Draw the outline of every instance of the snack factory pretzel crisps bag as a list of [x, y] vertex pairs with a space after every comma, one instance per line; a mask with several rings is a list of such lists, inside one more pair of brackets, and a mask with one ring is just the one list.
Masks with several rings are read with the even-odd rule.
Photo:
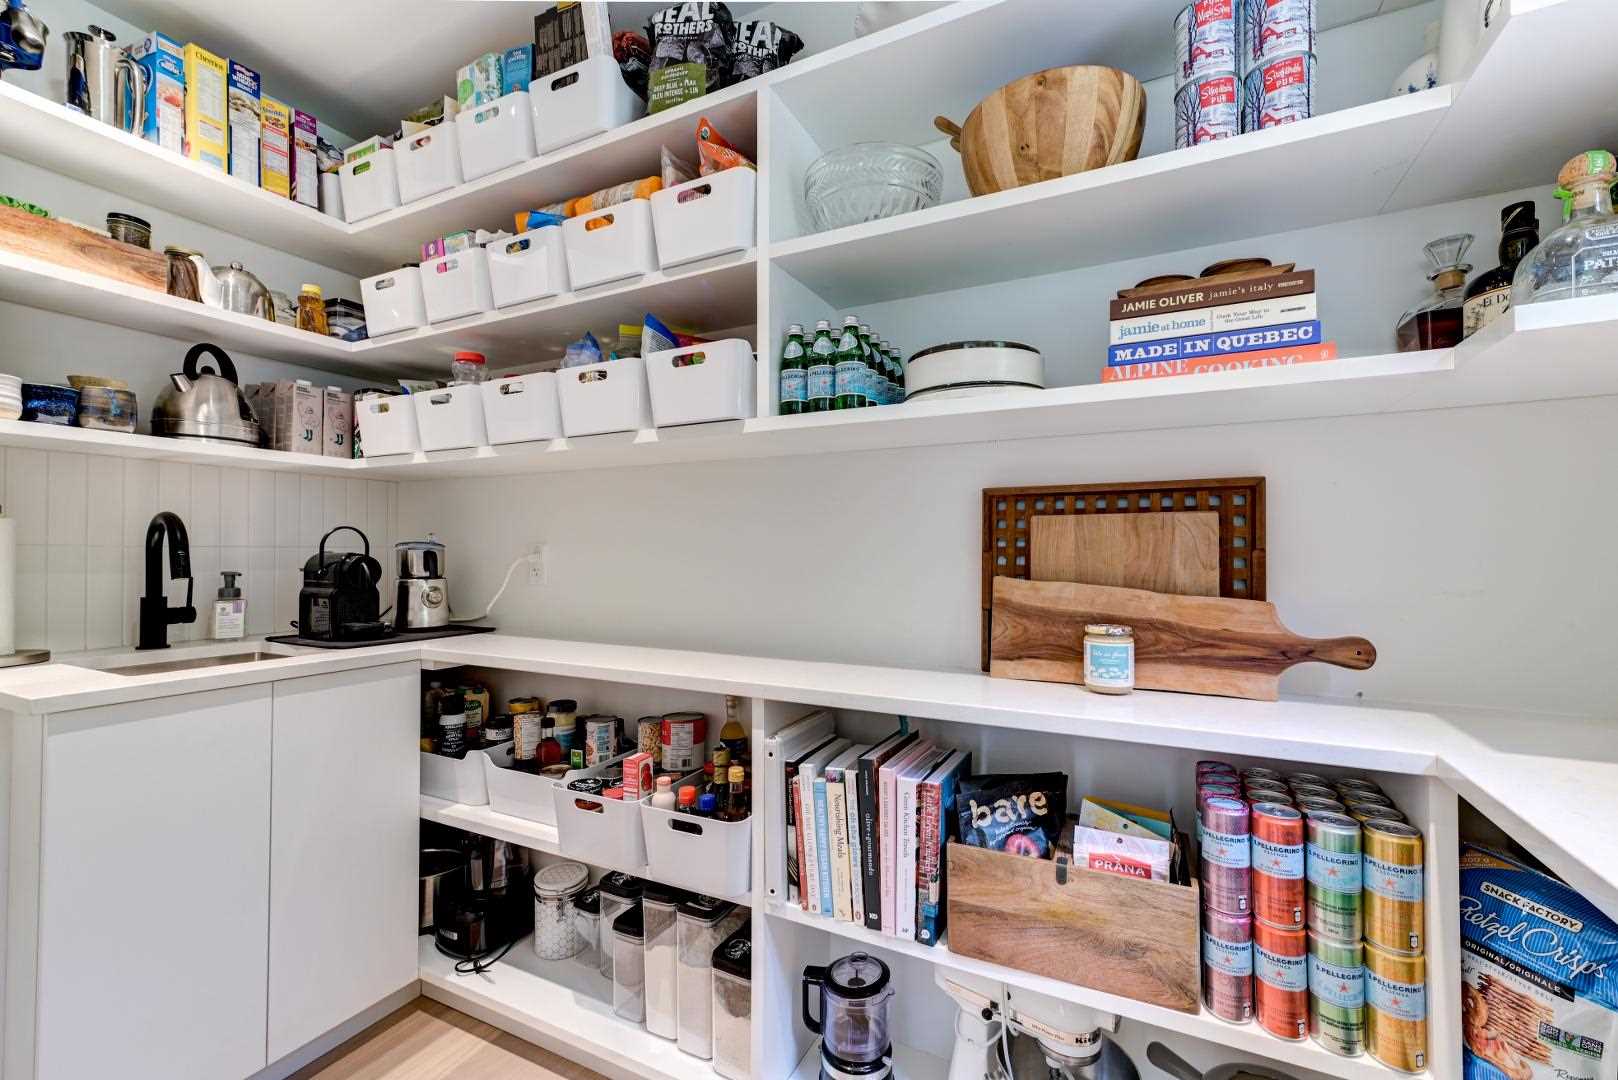
[[1461, 855], [1460, 911], [1462, 938], [1463, 1074], [1464, 1080], [1615, 1080], [1618, 1076], [1618, 926], [1566, 884], [1490, 850], [1468, 845]]

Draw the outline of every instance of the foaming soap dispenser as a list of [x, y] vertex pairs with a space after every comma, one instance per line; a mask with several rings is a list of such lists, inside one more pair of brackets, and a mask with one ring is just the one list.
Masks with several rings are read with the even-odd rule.
[[222, 571], [223, 582], [213, 606], [212, 637], [217, 640], [241, 639], [244, 635], [246, 602], [237, 580], [241, 575], [241, 571]]

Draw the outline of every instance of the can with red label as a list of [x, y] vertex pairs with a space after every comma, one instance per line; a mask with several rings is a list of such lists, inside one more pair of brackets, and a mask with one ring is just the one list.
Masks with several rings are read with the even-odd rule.
[[1295, 52], [1313, 52], [1315, 45], [1317, 0], [1237, 0], [1238, 35], [1243, 67], [1252, 67], [1275, 57]]
[[1204, 905], [1214, 910], [1234, 915], [1250, 915], [1250, 876], [1251, 854], [1248, 805], [1242, 801], [1223, 797], [1211, 797], [1203, 801], [1199, 818], [1199, 873]]
[[1251, 868], [1252, 910], [1255, 918], [1278, 928], [1301, 929], [1305, 923], [1305, 828], [1303, 815], [1293, 807], [1277, 803], [1259, 803], [1251, 808]]
[[1265, 61], [1248, 69], [1244, 77], [1240, 122], [1242, 132], [1253, 132], [1307, 119], [1312, 116], [1315, 78], [1315, 56], [1311, 53], [1292, 53]]
[[659, 740], [660, 760], [665, 771], [680, 772], [702, 768], [707, 739], [706, 720], [703, 714], [694, 712], [675, 712], [662, 716]]
[[1199, 785], [1197, 792], [1197, 801], [1200, 816], [1204, 803], [1210, 798], [1225, 798], [1241, 800], [1242, 794], [1238, 788], [1230, 785], [1211, 783], [1204, 783]]
[[1238, 33], [1234, 0], [1193, 0], [1176, 15], [1174, 26], [1176, 45], [1176, 86], [1182, 86], [1212, 74], [1235, 71], [1238, 67]]
[[1232, 1023], [1248, 1023], [1253, 1017], [1253, 921], [1250, 916], [1230, 915], [1206, 908], [1202, 914], [1202, 949], [1203, 1001], [1206, 1008], [1217, 1017]]
[[1232, 71], [1197, 79], [1184, 85], [1175, 95], [1175, 148], [1185, 148], [1239, 135], [1241, 131], [1241, 95], [1237, 77]]
[[1254, 1011], [1259, 1025], [1279, 1039], [1302, 1040], [1308, 1037], [1308, 940], [1304, 929], [1281, 929], [1256, 920], [1253, 925]]

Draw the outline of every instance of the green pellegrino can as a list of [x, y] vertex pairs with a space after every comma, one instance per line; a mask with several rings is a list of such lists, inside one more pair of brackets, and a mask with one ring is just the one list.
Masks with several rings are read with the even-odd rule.
[[835, 357], [835, 397], [833, 408], [840, 410], [864, 407], [866, 403], [866, 366], [858, 335], [858, 319], [855, 315], [845, 318]]

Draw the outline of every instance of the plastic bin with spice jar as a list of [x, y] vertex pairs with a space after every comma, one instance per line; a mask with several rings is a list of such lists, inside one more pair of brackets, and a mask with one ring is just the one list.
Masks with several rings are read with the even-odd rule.
[[712, 1009], [713, 1069], [716, 1074], [729, 1080], [751, 1080], [751, 926], [745, 922], [716, 949], [712, 958]]
[[600, 928], [601, 894], [597, 887], [592, 886], [580, 892], [572, 901], [572, 918], [581, 943], [580, 949], [573, 958], [586, 968], [599, 970], [598, 964]]
[[676, 997], [677, 975], [678, 913], [680, 906], [694, 897], [683, 889], [648, 880], [642, 895], [644, 943], [645, 1024], [648, 1032], [670, 1040], [677, 1038], [677, 1016]]
[[534, 927], [531, 947], [540, 959], [559, 960], [576, 955], [582, 947], [573, 910], [573, 900], [588, 887], [588, 870], [582, 863], [567, 861], [544, 866], [535, 873], [533, 883]]
[[612, 923], [611, 934], [614, 957], [613, 974], [613, 1010], [619, 1017], [636, 1022], [644, 1022], [646, 1017], [645, 948], [644, 915], [641, 903], [637, 902], [622, 913]]
[[631, 908], [639, 905], [645, 884], [640, 878], [620, 872], [612, 872], [604, 876], [597, 884], [600, 900], [599, 907], [598, 972], [609, 980], [613, 977], [614, 961], [612, 926], [617, 917]]
[[698, 896], [681, 905], [678, 915], [678, 949], [677, 1002], [679, 1018], [677, 1044], [681, 1051], [703, 1059], [712, 1058], [712, 955], [717, 946], [750, 918], [747, 909], [714, 897]]

